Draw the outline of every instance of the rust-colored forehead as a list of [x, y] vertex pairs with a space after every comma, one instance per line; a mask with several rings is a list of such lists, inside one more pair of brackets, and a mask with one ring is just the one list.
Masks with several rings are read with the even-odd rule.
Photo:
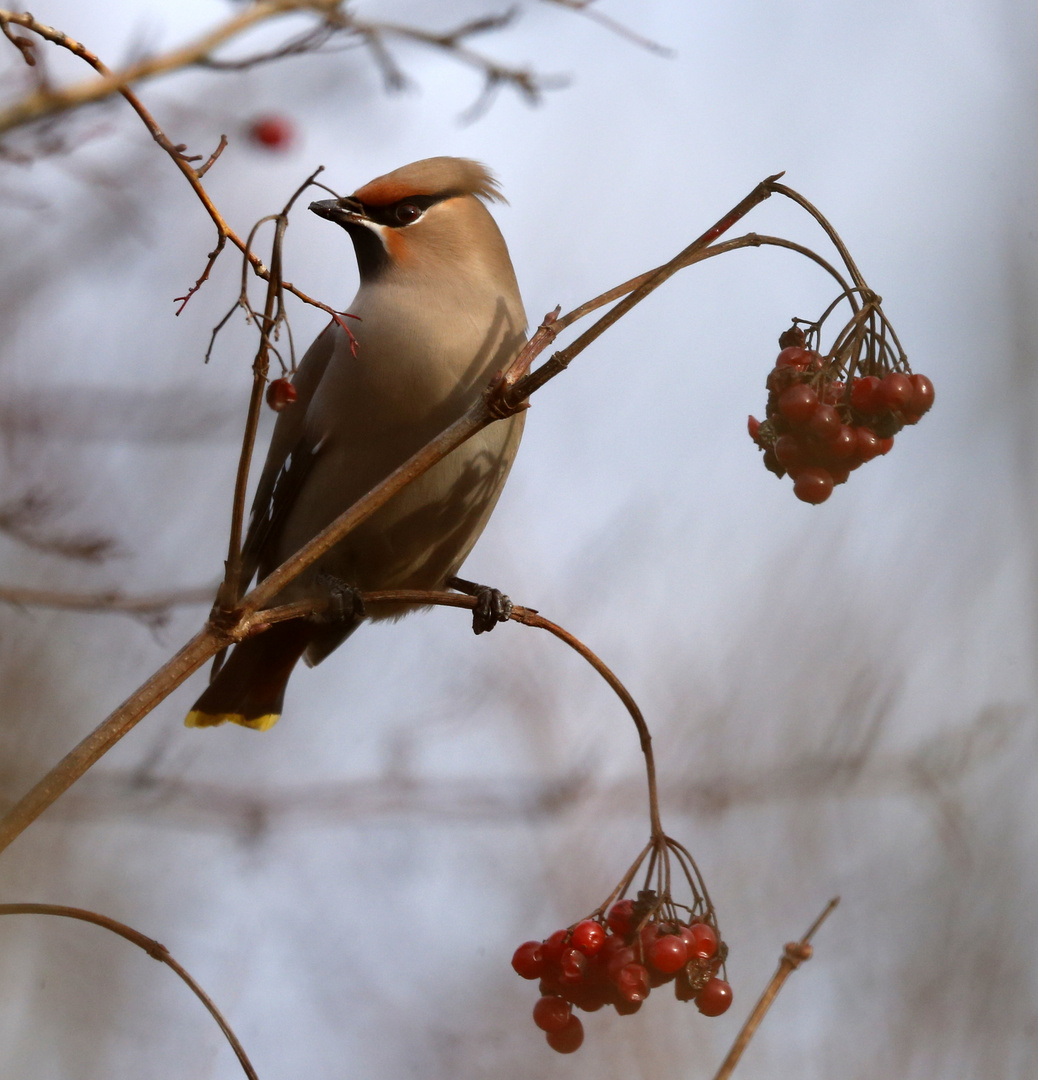
[[431, 185], [423, 185], [384, 178], [379, 178], [368, 183], [355, 191], [353, 197], [368, 206], [387, 206], [406, 198], [421, 195], [433, 195], [439, 193], [431, 189]]

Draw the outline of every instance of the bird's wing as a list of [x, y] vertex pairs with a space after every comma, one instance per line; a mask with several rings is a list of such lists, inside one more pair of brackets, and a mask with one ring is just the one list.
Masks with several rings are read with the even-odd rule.
[[310, 436], [306, 422], [311, 400], [344, 331], [333, 321], [315, 340], [302, 359], [293, 380], [297, 393], [297, 399], [279, 414], [252, 505], [249, 527], [243, 547], [243, 583], [249, 582], [264, 559], [270, 539], [275, 536], [311, 468], [319, 447]]

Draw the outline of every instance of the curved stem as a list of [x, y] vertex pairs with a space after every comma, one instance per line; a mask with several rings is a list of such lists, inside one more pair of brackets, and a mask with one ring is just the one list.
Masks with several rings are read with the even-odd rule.
[[131, 927], [108, 917], [88, 910], [58, 905], [35, 903], [0, 903], [0, 915], [35, 914], [70, 918], [94, 924], [112, 932], [136, 945], [154, 959], [167, 965], [180, 977], [207, 1009], [222, 1031], [238, 1058], [247, 1077], [251, 1080], [259, 1079], [245, 1051], [228, 1023], [212, 1000], [185, 969], [172, 957], [164, 945], [148, 937]]

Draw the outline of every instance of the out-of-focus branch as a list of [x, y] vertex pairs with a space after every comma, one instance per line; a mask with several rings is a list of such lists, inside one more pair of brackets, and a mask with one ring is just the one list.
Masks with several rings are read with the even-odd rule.
[[42, 607], [84, 612], [123, 614], [137, 616], [151, 616], [160, 615], [177, 606], [209, 604], [212, 600], [214, 585], [130, 596], [114, 591], [103, 591], [80, 593], [0, 585], [0, 602], [20, 607]]
[[[97, 69], [101, 78], [56, 89], [43, 84], [0, 112], [0, 133], [37, 120], [109, 98], [142, 81], [191, 67], [205, 67], [217, 70], [239, 70], [302, 53], [319, 52], [333, 38], [342, 36], [346, 47], [368, 46], [393, 89], [403, 85], [403, 77], [382, 44], [386, 36], [411, 41], [448, 53], [453, 59], [482, 71], [488, 87], [506, 83], [512, 85], [531, 102], [539, 101], [542, 90], [561, 85], [561, 80], [537, 76], [528, 69], [504, 65], [464, 44], [473, 35], [503, 28], [513, 21], [515, 10], [473, 19], [451, 30], [435, 32], [408, 25], [362, 20], [351, 13], [342, 0], [255, 0], [236, 15], [187, 44], [114, 71]], [[258, 25], [286, 15], [313, 14], [319, 21], [315, 26], [274, 49], [245, 58], [227, 59], [215, 55], [220, 48]], [[8, 27], [18, 25], [88, 60], [89, 51], [65, 33], [43, 23], [28, 14], [0, 9], [0, 29], [22, 53], [27, 63], [35, 64], [32, 39], [14, 36]]]

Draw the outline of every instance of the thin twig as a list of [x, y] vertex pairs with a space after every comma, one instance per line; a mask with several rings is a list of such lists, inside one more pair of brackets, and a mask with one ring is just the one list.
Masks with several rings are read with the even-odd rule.
[[788, 976], [804, 962], [810, 959], [813, 951], [809, 941], [839, 902], [839, 896], [830, 901], [799, 942], [787, 943], [777, 970], [738, 1034], [728, 1054], [715, 1075], [714, 1080], [729, 1080], [739, 1060]]
[[70, 918], [94, 924], [110, 931], [136, 945], [154, 959], [169, 966], [184, 982], [207, 1009], [222, 1031], [238, 1058], [247, 1077], [251, 1080], [259, 1079], [244, 1049], [227, 1021], [212, 1000], [192, 977], [171, 955], [166, 947], [129, 926], [106, 916], [88, 910], [58, 905], [38, 903], [0, 903], [0, 915], [37, 914]]

